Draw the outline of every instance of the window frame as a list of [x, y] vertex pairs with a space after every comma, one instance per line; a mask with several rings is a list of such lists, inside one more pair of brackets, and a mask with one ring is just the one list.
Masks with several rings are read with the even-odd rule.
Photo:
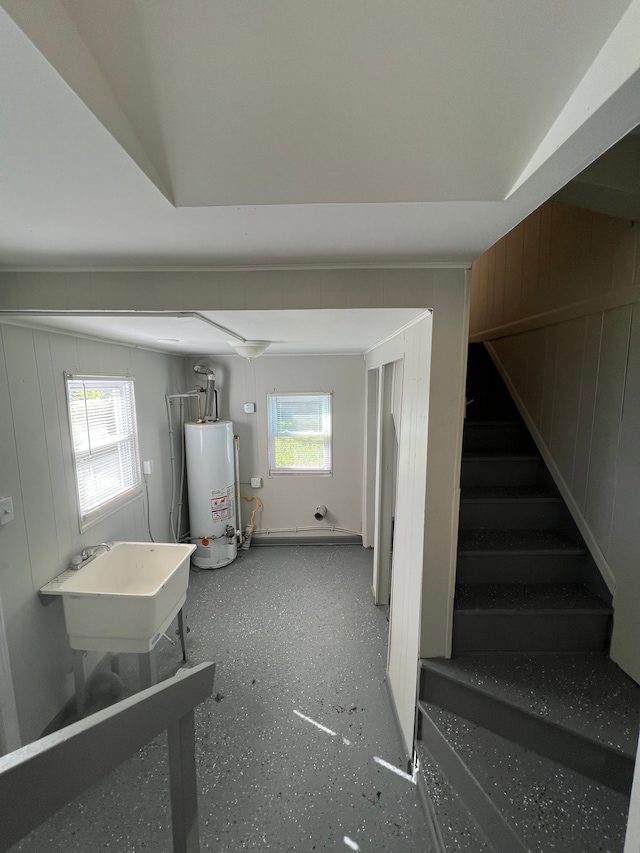
[[[134, 378], [129, 376], [100, 375], [90, 374], [70, 374], [65, 372], [64, 376], [69, 428], [70, 448], [73, 468], [79, 528], [81, 533], [125, 507], [142, 496], [143, 490], [137, 422]], [[110, 448], [117, 446], [128, 445], [133, 459], [130, 471], [134, 478], [133, 484], [93, 507], [83, 510], [82, 504], [80, 474], [79, 470], [82, 459], [89, 459], [93, 454], [90, 447], [88, 454], [80, 454], [76, 448], [76, 437], [74, 430], [71, 398], [72, 382], [85, 382], [85, 388], [91, 388], [91, 383], [95, 383], [94, 390], [101, 390], [96, 383], [106, 383], [127, 386], [127, 396], [131, 402], [126, 411], [126, 417], [130, 422], [130, 430], [110, 443]], [[87, 434], [89, 434], [89, 424], [87, 423]]]
[[[333, 391], [311, 391], [279, 392], [275, 391], [267, 394], [267, 450], [269, 477], [277, 478], [282, 477], [301, 477], [305, 476], [318, 477], [333, 477]], [[327, 443], [329, 468], [280, 468], [276, 467], [275, 453], [272, 454], [273, 443], [271, 439], [287, 433], [272, 432], [272, 400], [284, 397], [295, 398], [318, 397], [325, 398], [327, 402], [329, 427], [328, 434], [320, 432], [315, 434], [325, 437]]]

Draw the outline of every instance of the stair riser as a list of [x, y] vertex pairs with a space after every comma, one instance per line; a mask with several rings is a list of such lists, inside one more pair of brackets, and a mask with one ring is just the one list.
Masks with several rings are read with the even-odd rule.
[[462, 583], [576, 583], [580, 581], [588, 563], [588, 557], [584, 554], [511, 554], [507, 553], [491, 554], [469, 554], [459, 553], [457, 563], [457, 582]]
[[428, 713], [421, 708], [422, 723], [421, 728], [421, 738], [427, 750], [457, 793], [487, 840], [494, 850], [512, 853], [527, 853], [527, 849], [504, 819], [488, 795], [470, 772], [464, 762], [442, 734]]
[[467, 421], [464, 428], [463, 450], [529, 450], [533, 448], [533, 443], [521, 424], [491, 424], [475, 423]]
[[545, 501], [489, 500], [468, 502], [463, 500], [460, 506], [460, 529], [478, 529], [482, 528], [495, 529], [555, 529], [560, 523], [561, 504], [554, 500]]
[[604, 745], [595, 742], [563, 727], [524, 711], [485, 692], [422, 667], [420, 682], [420, 699], [437, 705], [537, 753], [560, 763], [596, 781], [628, 796], [631, 786], [634, 767], [634, 758]]
[[519, 611], [504, 613], [456, 611], [454, 615], [453, 646], [453, 655], [466, 655], [491, 652], [511, 653], [516, 652], [528, 653], [571, 652], [607, 652], [609, 644], [611, 618], [609, 614], [560, 612], [538, 614]]
[[532, 486], [537, 484], [538, 459], [482, 459], [476, 460], [462, 458], [461, 488], [489, 486]]

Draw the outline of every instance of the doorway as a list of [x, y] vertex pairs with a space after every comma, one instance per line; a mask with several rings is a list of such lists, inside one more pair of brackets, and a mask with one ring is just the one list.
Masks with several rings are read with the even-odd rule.
[[376, 605], [389, 605], [391, 594], [391, 579], [393, 559], [393, 538], [395, 517], [397, 469], [402, 379], [402, 361], [386, 363], [371, 373], [375, 373], [377, 381], [376, 400], [376, 466], [374, 508], [374, 549], [373, 586], [374, 601]]

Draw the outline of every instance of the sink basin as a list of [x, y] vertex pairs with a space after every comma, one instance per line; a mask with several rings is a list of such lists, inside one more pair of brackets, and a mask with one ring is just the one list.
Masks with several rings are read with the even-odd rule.
[[128, 542], [113, 542], [110, 551], [101, 551], [89, 563], [77, 570], [68, 570], [40, 590], [43, 594], [62, 595], [66, 627], [72, 648], [81, 650], [143, 653], [151, 651], [183, 605], [189, 580], [190, 557], [196, 545], [164, 543]]

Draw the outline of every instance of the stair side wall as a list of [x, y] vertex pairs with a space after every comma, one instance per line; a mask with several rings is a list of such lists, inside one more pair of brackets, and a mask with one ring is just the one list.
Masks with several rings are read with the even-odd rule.
[[614, 593], [615, 614], [611, 656], [634, 680], [640, 682], [640, 635], [637, 630], [637, 606], [640, 599], [640, 420], [640, 262], [638, 226], [629, 222], [548, 201], [473, 263], [470, 317], [470, 340], [484, 342], [504, 378], [610, 590]]

